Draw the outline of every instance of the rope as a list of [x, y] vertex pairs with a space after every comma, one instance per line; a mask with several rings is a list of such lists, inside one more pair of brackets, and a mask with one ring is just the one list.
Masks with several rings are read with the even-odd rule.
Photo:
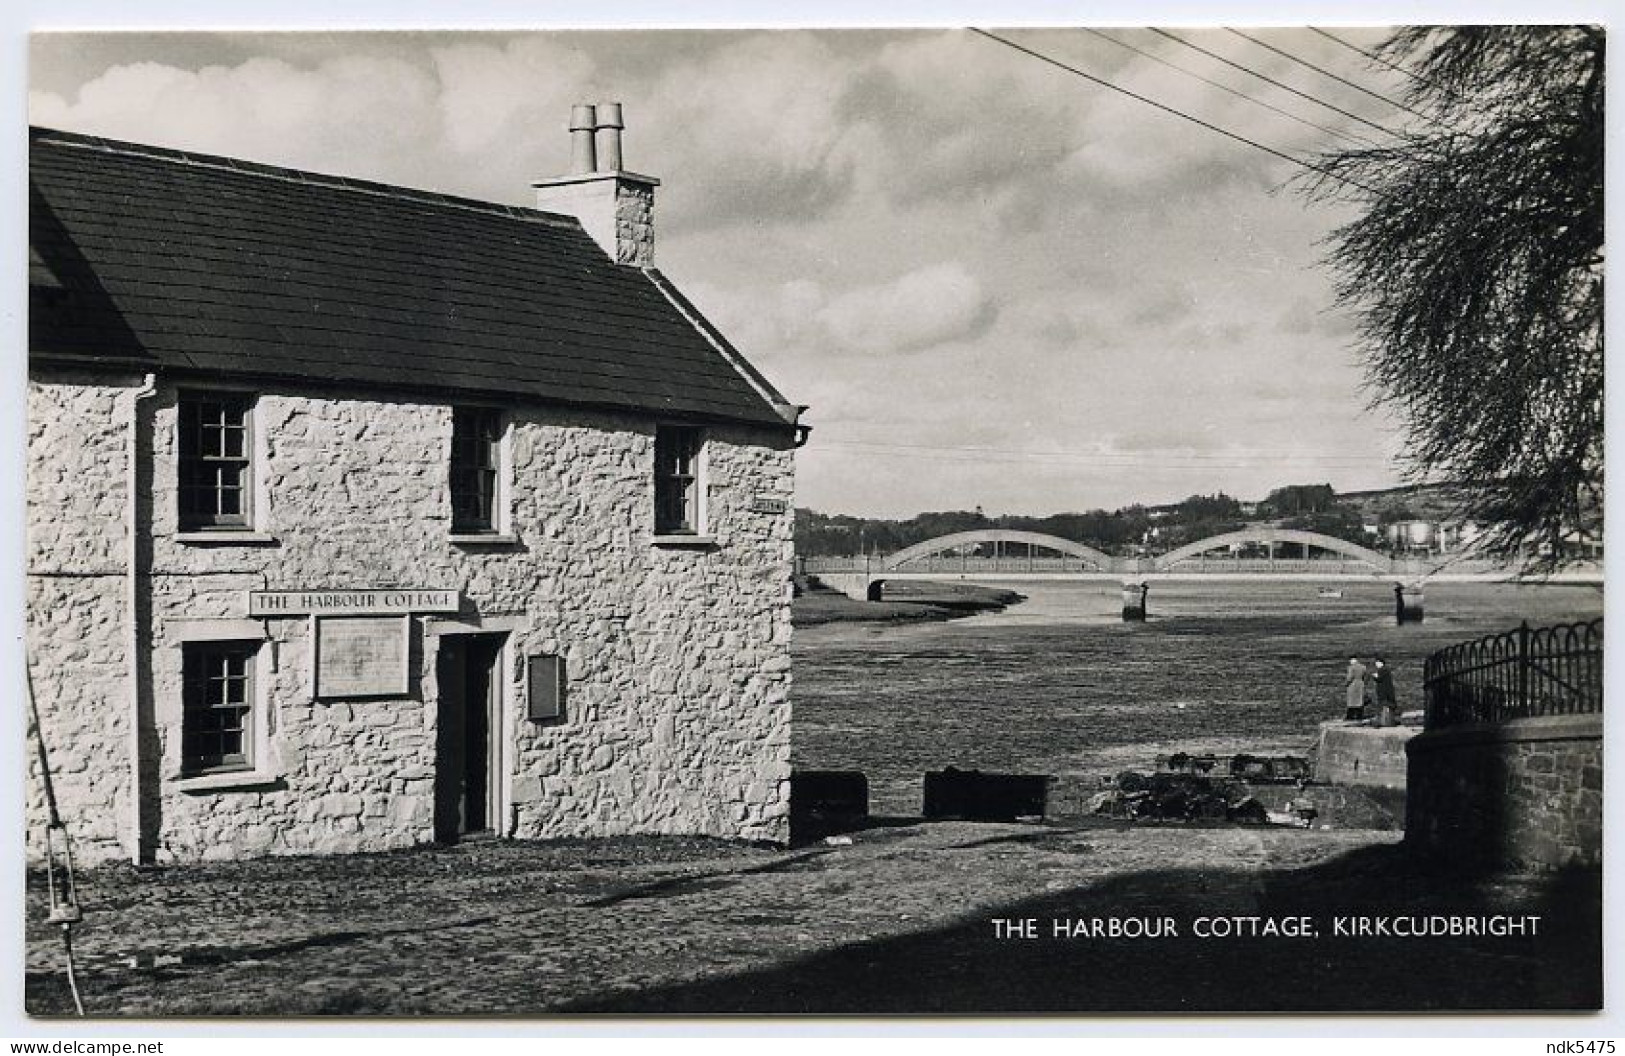
[[[26, 687], [39, 760], [48, 816], [46, 835], [47, 876], [50, 908], [47, 920], [61, 925], [66, 967], [66, 977], [77, 1015], [84, 1016], [85, 1011], [78, 985], [72, 942], [72, 926], [83, 917], [76, 896], [76, 884], [69, 833], [61, 817], [54, 787], [39, 709], [33, 688], [31, 666], [25, 663]], [[59, 857], [61, 864], [60, 889], [58, 871]]]

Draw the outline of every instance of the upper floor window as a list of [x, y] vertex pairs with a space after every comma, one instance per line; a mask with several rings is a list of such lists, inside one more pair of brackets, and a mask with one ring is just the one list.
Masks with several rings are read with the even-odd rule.
[[494, 533], [498, 531], [498, 504], [503, 426], [502, 411], [490, 408], [454, 408], [450, 476], [453, 533]]
[[252, 766], [252, 726], [250, 719], [254, 698], [254, 659], [259, 643], [251, 641], [195, 641], [183, 643], [182, 773], [199, 774], [213, 771], [246, 769]]
[[251, 424], [253, 397], [247, 394], [219, 393], [182, 393], [179, 400], [179, 517], [181, 529], [245, 529], [250, 525], [251, 483]]
[[698, 534], [702, 531], [699, 472], [703, 435], [700, 429], [689, 427], [663, 426], [657, 428], [655, 443], [655, 534]]

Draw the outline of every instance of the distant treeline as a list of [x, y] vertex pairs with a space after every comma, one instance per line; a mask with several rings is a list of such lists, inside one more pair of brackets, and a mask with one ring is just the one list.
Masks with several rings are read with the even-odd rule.
[[1417, 489], [1406, 489], [1339, 498], [1329, 484], [1278, 487], [1259, 503], [1245, 503], [1223, 493], [1191, 496], [1177, 504], [1155, 507], [1132, 505], [1112, 511], [1099, 510], [1035, 517], [1015, 515], [986, 516], [981, 510], [925, 512], [902, 521], [822, 513], [802, 508], [796, 509], [795, 534], [797, 553], [803, 556], [841, 556], [869, 553], [889, 554], [919, 542], [958, 532], [997, 528], [1037, 532], [1079, 542], [1116, 556], [1148, 551], [1162, 552], [1194, 541], [1261, 522], [1316, 532], [1355, 542], [1368, 541], [1362, 525], [1409, 519], [1413, 512], [1406, 501]]

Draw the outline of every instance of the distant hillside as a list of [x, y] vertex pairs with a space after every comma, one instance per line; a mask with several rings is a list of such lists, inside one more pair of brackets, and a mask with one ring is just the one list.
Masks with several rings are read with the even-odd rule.
[[1463, 491], [1459, 486], [1448, 484], [1431, 484], [1407, 486], [1383, 490], [1346, 493], [1338, 496], [1339, 503], [1358, 513], [1365, 523], [1385, 523], [1404, 520], [1451, 521], [1457, 519]]
[[804, 557], [895, 552], [911, 544], [957, 532], [996, 528], [1025, 530], [1077, 541], [1115, 555], [1143, 552], [1147, 546], [1159, 551], [1259, 522], [1310, 530], [1357, 542], [1366, 540], [1365, 527], [1409, 520], [1453, 521], [1460, 489], [1449, 485], [1423, 485], [1337, 495], [1326, 483], [1279, 487], [1257, 502], [1244, 502], [1223, 494], [1193, 495], [1178, 503], [1150, 507], [1134, 505], [1112, 511], [1096, 510], [1044, 516], [988, 515], [981, 511], [934, 511], [903, 519], [866, 518], [797, 508], [795, 522], [796, 551]]

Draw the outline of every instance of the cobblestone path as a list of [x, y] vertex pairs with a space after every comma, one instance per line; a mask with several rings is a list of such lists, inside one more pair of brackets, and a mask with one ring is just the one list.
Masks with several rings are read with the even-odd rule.
[[[1108, 962], [1094, 964], [1086, 988], [1073, 981], [1057, 987], [1000, 980], [1004, 969], [1074, 980], [1067, 963], [1028, 962], [991, 939], [991, 916], [1163, 913], [1253, 914], [1299, 908], [1303, 892], [1388, 892], [1402, 882], [1409, 902], [1463, 902], [1462, 889], [1424, 878], [1395, 879], [1393, 833], [1173, 827], [1082, 827], [941, 823], [873, 829], [853, 834], [851, 844], [782, 850], [676, 838], [523, 843], [489, 842], [349, 858], [277, 859], [144, 870], [107, 867], [82, 878], [85, 924], [75, 933], [86, 1005], [91, 1015], [494, 1015], [590, 1011], [949, 1011], [1116, 1008], [1198, 1008], [1172, 999], [1154, 982], [1142, 1000], [1115, 983]], [[40, 1015], [67, 1011], [60, 943], [44, 922], [39, 877], [31, 877], [27, 957], [29, 1010]], [[1518, 946], [1464, 950], [1462, 965], [1481, 980], [1501, 962], [1519, 978], [1547, 954]], [[1219, 956], [1278, 959], [1283, 946], [1256, 940], [1249, 946], [1210, 944]], [[1501, 890], [1474, 892], [1475, 901], [1527, 903], [1537, 892], [1514, 883]], [[1041, 943], [1048, 957], [1071, 957], [1078, 943]], [[1260, 986], [1258, 1007], [1298, 1007]], [[1178, 949], [1140, 941], [1143, 952], [1178, 961]], [[1197, 959], [1199, 971], [1235, 972]]]

